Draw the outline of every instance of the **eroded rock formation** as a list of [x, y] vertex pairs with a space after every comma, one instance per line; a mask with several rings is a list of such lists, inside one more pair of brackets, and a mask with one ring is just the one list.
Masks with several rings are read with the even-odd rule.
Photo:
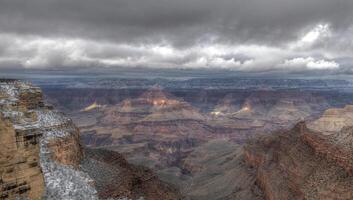
[[245, 160], [248, 164], [256, 169], [256, 182], [264, 192], [265, 198], [269, 200], [288, 199], [296, 199], [329, 200], [333, 199], [342, 200], [348, 200], [353, 198], [353, 181], [351, 160], [352, 158], [352, 150], [351, 145], [351, 141], [347, 142], [343, 142], [339, 138], [351, 135], [353, 130], [351, 128], [339, 133], [329, 138], [324, 135], [325, 134], [310, 131], [306, 126], [304, 122], [296, 125], [292, 130], [283, 132], [278, 132], [270, 136], [265, 137], [249, 143], [244, 149]]
[[39, 162], [39, 146], [32, 146], [32, 145], [25, 147], [20, 147], [16, 141], [16, 133], [10, 120], [4, 118], [4, 116], [0, 114], [0, 172], [1, 176], [0, 183], [1, 186], [0, 191], [0, 198], [14, 198], [17, 196], [26, 196], [32, 199], [39, 199], [43, 193], [44, 189], [43, 175], [42, 175]]
[[[0, 86], [0, 199], [78, 199], [93, 200], [101, 198], [106, 199], [112, 198], [117, 199], [166, 199], [175, 200], [180, 199], [178, 192], [158, 180], [150, 170], [141, 170], [127, 163], [121, 155], [112, 153], [101, 153], [97, 149], [97, 153], [92, 149], [86, 157], [80, 142], [80, 132], [71, 120], [44, 103], [41, 90], [33, 85], [13, 80], [1, 80]], [[102, 181], [109, 172], [114, 170], [115, 179], [113, 184], [107, 180], [102, 186]], [[88, 167], [84, 164], [93, 159], [97, 165]]]
[[[80, 127], [83, 133], [82, 137], [85, 144], [95, 147], [104, 146], [114, 146], [126, 155], [137, 157], [133, 152], [139, 151], [139, 153], [143, 154], [139, 145], [144, 145], [144, 148], [149, 150], [143, 156], [152, 158], [158, 168], [162, 168], [173, 164], [177, 164], [196, 144], [206, 141], [207, 138], [216, 137], [215, 132], [215, 128], [208, 126], [205, 122], [205, 116], [188, 103], [181, 99], [174, 96], [158, 87], [154, 87], [144, 92], [137, 98], [129, 98], [116, 105], [110, 106], [102, 106], [95, 111], [86, 112], [88, 115], [96, 112], [101, 113], [93, 126]], [[125, 144], [130, 144], [128, 153], [124, 152], [121, 148]], [[145, 164], [142, 161], [136, 163]], [[132, 148], [137, 147], [137, 149]]]
[[77, 169], [83, 155], [79, 142], [79, 132], [72, 122], [61, 114], [53, 110], [50, 106], [46, 106], [43, 102], [42, 94], [39, 88], [33, 86], [22, 82], [12, 80], [0, 81], [0, 99], [1, 117], [0, 121], [1, 131], [1, 142], [5, 144], [1, 146], [1, 184], [2, 188], [1, 192], [1, 196], [5, 198], [21, 198], [38, 199], [42, 198], [53, 199], [97, 199], [96, 191], [93, 185], [93, 180], [86, 174]]

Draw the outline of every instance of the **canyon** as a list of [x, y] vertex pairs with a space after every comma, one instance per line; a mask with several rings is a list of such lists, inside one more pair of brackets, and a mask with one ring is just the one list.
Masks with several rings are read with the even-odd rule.
[[[94, 149], [107, 150], [120, 153], [126, 157], [128, 162], [138, 165], [142, 165], [155, 171], [160, 179], [178, 188], [185, 199], [199, 200], [206, 199], [265, 199], [272, 198], [266, 188], [271, 186], [276, 188], [279, 183], [262, 181], [262, 174], [269, 165], [273, 166], [278, 165], [274, 170], [281, 171], [286, 174], [292, 169], [289, 165], [296, 163], [303, 166], [302, 170], [299, 165], [297, 171], [304, 174], [315, 171], [314, 163], [327, 162], [313, 154], [314, 143], [307, 144], [311, 137], [315, 136], [314, 132], [324, 132], [312, 126], [321, 123], [327, 125], [325, 118], [332, 112], [340, 116], [342, 111], [349, 117], [349, 106], [344, 109], [345, 104], [350, 104], [350, 93], [329, 91], [275, 90], [259, 89], [251, 90], [227, 89], [188, 89], [166, 88], [156, 85], [149, 88], [102, 89], [92, 88], [72, 88], [60, 89], [46, 88], [47, 99], [61, 109], [69, 114], [80, 128], [82, 132], [82, 142]], [[287, 189], [286, 198], [277, 193], [273, 199], [293, 199], [292, 188]], [[300, 121], [306, 121], [310, 131], [309, 136], [299, 129]], [[303, 176], [283, 183], [289, 185], [301, 178], [304, 183], [307, 177]], [[278, 161], [272, 158], [278, 155], [282, 155], [284, 160], [288, 159], [293, 161]], [[295, 176], [277, 174], [278, 181], [285, 180], [285, 176]], [[300, 160], [300, 156], [310, 157], [315, 161]], [[292, 155], [297, 147], [302, 154]], [[341, 165], [337, 165], [337, 171], [345, 168]], [[264, 158], [258, 158], [257, 151]], [[341, 112], [341, 108], [334, 109], [331, 107], [343, 107]], [[347, 126], [350, 120], [347, 116]], [[281, 169], [286, 166], [290, 169]], [[277, 149], [278, 145], [282, 147]]]
[[[92, 101], [86, 105], [72, 111], [69, 114], [82, 131], [82, 142], [91, 147], [108, 149], [122, 153], [132, 162], [163, 171], [170, 167], [178, 167], [183, 172], [182, 162], [194, 148], [214, 139], [226, 138], [236, 143], [240, 144], [260, 133], [265, 132], [269, 133], [274, 130], [289, 127], [301, 120], [316, 116], [330, 106], [325, 98], [307, 93], [262, 91], [264, 92], [242, 93], [228, 93], [218, 100], [208, 98], [214, 98], [212, 93], [198, 96], [199, 100], [195, 100], [196, 97], [185, 96], [188, 101], [181, 97], [175, 96], [176, 92], [172, 93], [158, 86], [144, 90], [133, 91], [124, 95], [121, 91], [96, 91], [89, 91], [88, 97]], [[89, 101], [80, 93], [75, 95], [70, 91], [63, 91], [74, 95], [66, 107], [65, 99], [55, 98], [49, 90], [48, 96], [59, 107], [69, 110], [72, 104], [76, 105], [83, 101]], [[67, 95], [59, 95], [64, 97]]]
[[[156, 86], [147, 89], [98, 91], [94, 90], [73, 90], [69, 89], [55, 90], [44, 88], [44, 95], [40, 88], [29, 83], [13, 80], [1, 80], [0, 89], [1, 172], [1, 199], [27, 198], [32, 199], [165, 199], [205, 200], [209, 199], [276, 200], [289, 199], [328, 200], [333, 199], [348, 200], [353, 198], [353, 156], [353, 132], [352, 123], [353, 109], [345, 99], [335, 99], [327, 93], [288, 91], [199, 91], [192, 96], [195, 91], [175, 91]], [[217, 100], [213, 95], [218, 92]]]

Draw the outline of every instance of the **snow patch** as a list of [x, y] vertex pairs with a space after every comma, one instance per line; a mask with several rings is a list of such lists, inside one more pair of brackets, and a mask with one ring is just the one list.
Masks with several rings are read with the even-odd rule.
[[48, 147], [48, 141], [45, 133], [40, 141], [40, 162], [43, 172], [46, 188], [45, 199], [54, 199], [77, 200], [98, 200], [97, 192], [93, 186], [93, 180], [89, 176], [89, 175], [81, 171], [75, 170], [74, 168], [60, 164], [56, 162], [51, 159], [51, 153]]

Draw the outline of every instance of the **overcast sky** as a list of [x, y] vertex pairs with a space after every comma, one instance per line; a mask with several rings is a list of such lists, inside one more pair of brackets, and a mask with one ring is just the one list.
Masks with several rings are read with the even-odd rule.
[[202, 68], [229, 69], [248, 72], [275, 71], [301, 72], [324, 71], [332, 73], [353, 73], [353, 0], [179, 0], [0, 0], [0, 68], [61, 69], [88, 68], [146, 67], [157, 68]]

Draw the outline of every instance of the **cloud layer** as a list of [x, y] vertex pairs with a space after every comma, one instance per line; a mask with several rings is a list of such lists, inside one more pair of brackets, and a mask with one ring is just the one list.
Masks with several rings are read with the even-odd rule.
[[0, 68], [18, 67], [31, 68], [56, 68], [67, 69], [76, 68], [119, 67], [189, 68], [223, 68], [244, 71], [269, 71], [273, 70], [292, 71], [300, 71], [323, 70], [341, 72], [350, 72], [353, 61], [353, 1], [349, 0], [261, 0], [173, 0], [68, 0], [2, 0], [0, 4]]

